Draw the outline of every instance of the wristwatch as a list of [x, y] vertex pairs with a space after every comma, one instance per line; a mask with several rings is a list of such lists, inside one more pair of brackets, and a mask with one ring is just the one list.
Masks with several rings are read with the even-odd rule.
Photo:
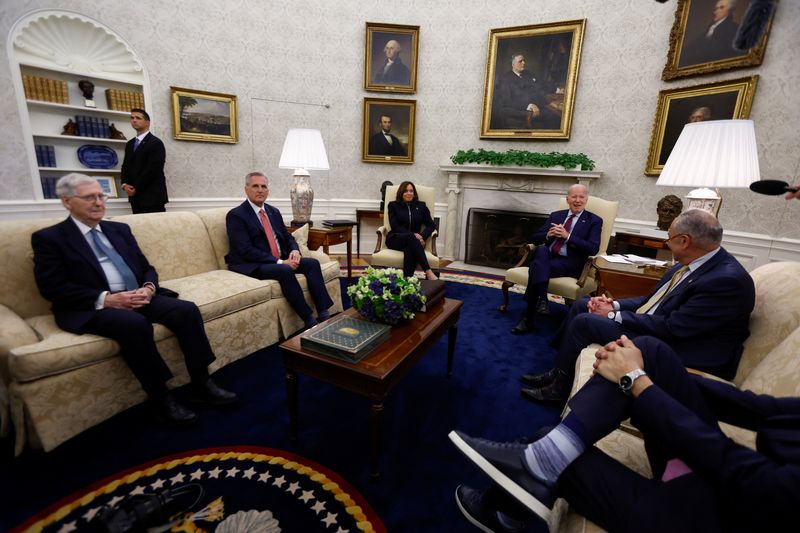
[[633, 386], [635, 381], [639, 378], [647, 375], [645, 371], [641, 369], [637, 368], [626, 374], [622, 376], [619, 380], [619, 387], [625, 394], [629, 394]]
[[616, 311], [609, 311], [607, 315], [608, 318], [612, 320], [615, 320], [616, 318]]

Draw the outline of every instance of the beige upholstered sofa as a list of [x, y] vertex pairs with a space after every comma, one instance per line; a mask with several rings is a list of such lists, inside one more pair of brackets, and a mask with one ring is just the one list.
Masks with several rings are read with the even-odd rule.
[[[3, 436], [9, 431], [9, 416], [15, 427], [17, 454], [26, 443], [48, 451], [77, 434], [128, 408], [145, 400], [145, 394], [121, 358], [115, 341], [93, 335], [76, 335], [62, 331], [56, 325], [48, 302], [40, 295], [34, 280], [30, 237], [33, 232], [63, 219], [0, 221], [0, 340], [0, 412]], [[224, 260], [228, 247], [225, 223], [226, 207], [195, 212], [177, 212], [121, 216], [113, 219], [129, 224], [143, 251], [158, 272], [161, 285], [179, 293], [181, 298], [193, 301], [198, 305], [204, 318], [206, 330], [218, 359], [209, 367], [212, 372], [259, 349], [268, 346], [300, 329], [303, 321], [291, 310], [276, 281], [261, 281], [228, 271]], [[176, 387], [189, 381], [177, 342], [169, 330], [156, 324], [154, 334], [160, 351], [175, 375], [169, 384]], [[320, 260], [325, 281], [334, 304], [331, 312], [342, 311], [339, 279], [339, 264], [320, 252], [309, 252], [305, 246], [307, 228], [294, 232], [303, 254]], [[301, 285], [306, 288], [304, 276], [300, 276]]]
[[[751, 272], [755, 284], [756, 294], [755, 307], [750, 320], [750, 336], [745, 342], [743, 355], [733, 385], [756, 393], [777, 396], [800, 396], [800, 262], [777, 262], [762, 266]], [[634, 470], [646, 476], [652, 476], [646, 456], [642, 439], [623, 429], [618, 429], [597, 443], [598, 448]], [[564, 500], [559, 500], [551, 516], [550, 531], [571, 532], [595, 532], [604, 530], [570, 509]], [[577, 362], [573, 394], [591, 377], [595, 353], [599, 345], [592, 345], [583, 350]], [[721, 428], [734, 441], [755, 449], [755, 432], [722, 423]]]

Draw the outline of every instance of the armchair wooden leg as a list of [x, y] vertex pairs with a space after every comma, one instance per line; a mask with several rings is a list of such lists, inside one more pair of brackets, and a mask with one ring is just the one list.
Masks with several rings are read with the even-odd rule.
[[503, 297], [503, 304], [498, 307], [501, 312], [506, 312], [508, 308], [509, 300], [509, 288], [516, 283], [505, 280], [503, 281], [501, 289]]

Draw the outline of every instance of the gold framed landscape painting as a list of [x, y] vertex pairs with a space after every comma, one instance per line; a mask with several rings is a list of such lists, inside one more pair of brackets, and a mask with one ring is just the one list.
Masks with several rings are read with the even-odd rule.
[[238, 139], [236, 96], [234, 95], [181, 88], [177, 87], [170, 87], [171, 94], [173, 121], [173, 135], [176, 140], [183, 140], [228, 143], [236, 143]]
[[368, 91], [402, 93], [415, 93], [417, 84], [417, 72], [419, 45], [419, 26], [375, 23], [366, 22], [365, 71], [364, 88]]
[[487, 139], [570, 139], [573, 112], [586, 19], [490, 30], [480, 137]]
[[685, 124], [691, 122], [710, 120], [748, 119], [759, 76], [754, 76], [675, 89], [664, 90], [660, 92], [654, 122], [645, 174], [649, 176], [659, 176]]
[[362, 160], [366, 162], [410, 164], [414, 162], [414, 139], [416, 100], [365, 98], [363, 114], [363, 139]]
[[742, 51], [735, 49], [732, 44], [752, 0], [678, 0], [674, 23], [670, 35], [668, 59], [662, 73], [662, 79], [667, 80], [737, 68], [757, 66], [762, 63], [774, 15], [774, 11], [759, 42], [750, 49]]

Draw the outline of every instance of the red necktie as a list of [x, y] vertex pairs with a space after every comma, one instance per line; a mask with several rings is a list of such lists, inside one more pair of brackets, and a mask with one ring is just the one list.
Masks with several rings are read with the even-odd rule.
[[[553, 242], [551, 249], [551, 255], [558, 255], [566, 240], [567, 239], [562, 238], [558, 238]], [[570, 214], [567, 219], [564, 225], [564, 229], [569, 233], [575, 216], [574, 214]]]
[[271, 226], [263, 208], [259, 210], [259, 217], [265, 232], [267, 240], [269, 244], [272, 255], [277, 259], [281, 258], [274, 232]]

